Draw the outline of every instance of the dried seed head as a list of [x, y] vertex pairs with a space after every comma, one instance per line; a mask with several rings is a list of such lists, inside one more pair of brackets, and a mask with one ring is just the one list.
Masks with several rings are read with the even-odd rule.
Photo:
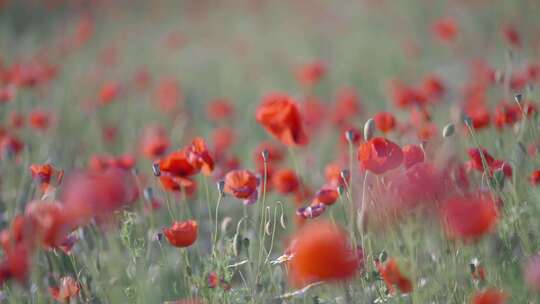
[[364, 138], [366, 141], [371, 139], [372, 138], [373, 138], [375, 131], [375, 123], [373, 119], [371, 118], [367, 120], [364, 126]]
[[222, 180], [217, 182], [217, 187], [219, 194], [219, 195], [223, 196], [224, 194], [224, 190], [225, 182]]
[[267, 162], [269, 158], [269, 153], [267, 149], [264, 149], [261, 153], [261, 155], [263, 159], [264, 162]]
[[448, 123], [448, 124], [444, 126], [442, 134], [444, 138], [446, 138], [450, 137], [454, 134], [455, 130], [455, 127], [453, 123]]
[[514, 99], [516, 103], [521, 104], [523, 100], [523, 95], [521, 94], [516, 94], [515, 96], [514, 94]]
[[350, 129], [346, 131], [345, 132], [345, 136], [346, 140], [350, 143], [353, 143], [354, 141], [354, 131]]
[[152, 166], [154, 176], [158, 177], [162, 174], [161, 173], [160, 167], [158, 163], [154, 163]]
[[144, 189], [143, 193], [144, 199], [148, 201], [152, 201], [154, 197], [153, 189], [154, 188], [148, 187]]

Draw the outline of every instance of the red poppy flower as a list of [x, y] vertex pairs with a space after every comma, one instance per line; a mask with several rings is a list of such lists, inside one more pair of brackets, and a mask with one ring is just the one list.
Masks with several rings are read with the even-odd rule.
[[207, 118], [211, 121], [216, 122], [223, 120], [230, 119], [234, 114], [234, 107], [232, 103], [228, 99], [224, 98], [217, 98], [208, 104], [206, 111]]
[[47, 130], [50, 125], [51, 121], [51, 117], [50, 113], [44, 111], [39, 109], [35, 109], [30, 112], [29, 117], [29, 123], [31, 127], [37, 130]]
[[521, 48], [522, 42], [521, 43], [521, 38], [519, 33], [515, 27], [511, 25], [507, 25], [502, 28], [502, 33], [504, 38], [510, 46], [516, 47], [517, 48]]
[[290, 169], [281, 169], [273, 173], [272, 182], [273, 187], [279, 192], [283, 194], [287, 194], [295, 192], [299, 189], [300, 182], [299, 179], [294, 171]]
[[529, 182], [530, 180], [531, 185], [536, 186], [540, 183], [540, 170], [538, 169], [537, 169], [533, 171], [529, 177]]
[[370, 140], [361, 144], [358, 151], [358, 159], [362, 169], [369, 171], [375, 174], [381, 174], [389, 170], [397, 168], [403, 162], [403, 154], [401, 148], [396, 144], [382, 137], [375, 137]]
[[198, 137], [193, 140], [191, 145], [186, 149], [186, 153], [189, 160], [198, 170], [202, 170], [203, 174], [210, 175], [214, 169], [214, 161], [209, 151], [203, 138]]
[[99, 93], [99, 103], [102, 105], [107, 105], [111, 103], [116, 99], [119, 97], [121, 91], [121, 87], [119, 83], [113, 82], [106, 82], [102, 87]]
[[317, 204], [321, 203], [330, 206], [328, 205], [333, 205], [337, 200], [339, 196], [339, 195], [338, 191], [334, 188], [322, 188], [315, 194], [315, 198], [313, 200], [312, 204]]
[[488, 290], [481, 292], [476, 293], [472, 298], [471, 300], [471, 304], [502, 304], [506, 303], [507, 295], [503, 292], [499, 290], [495, 289], [488, 289]]
[[28, 204], [25, 211], [25, 215], [34, 221], [35, 225], [35, 236], [44, 246], [49, 248], [58, 247], [67, 235], [74, 227], [69, 221], [64, 212], [63, 206], [60, 204], [55, 202], [33, 201]]
[[517, 104], [510, 104], [506, 102], [501, 102], [495, 109], [494, 118], [496, 127], [500, 129], [505, 126], [512, 126], [521, 119], [522, 114], [521, 110]]
[[1, 87], [0, 88], [0, 104], [5, 103], [11, 102], [11, 101], [15, 100], [16, 92], [16, 87], [13, 85], [7, 85], [9, 86]]
[[146, 128], [143, 134], [141, 144], [141, 150], [144, 155], [150, 159], [154, 159], [162, 156], [166, 152], [170, 145], [170, 141], [164, 129], [160, 127], [156, 126], [151, 126], [153, 127]]
[[401, 293], [409, 293], [413, 291], [413, 286], [409, 278], [403, 275], [400, 270], [396, 260], [391, 258], [383, 264], [376, 260], [376, 266], [388, 289], [392, 294], [395, 290], [395, 285]]
[[85, 172], [74, 174], [67, 179], [63, 188], [62, 199], [67, 218], [79, 225], [85, 224], [93, 218], [105, 218], [110, 217], [112, 213], [125, 205], [133, 202], [138, 196], [138, 189], [133, 176], [131, 173], [115, 168], [111, 168], [103, 172]]
[[325, 75], [327, 70], [326, 65], [323, 61], [317, 60], [316, 61], [306, 64], [300, 67], [297, 72], [297, 78], [300, 84], [307, 86], [311, 86], [315, 85], [320, 82], [320, 81]]
[[167, 173], [173, 176], [186, 177], [196, 174], [199, 171], [189, 159], [188, 154], [185, 150], [179, 150], [170, 154], [158, 162], [161, 173]]
[[445, 42], [453, 42], [457, 38], [458, 34], [458, 27], [456, 22], [453, 18], [447, 17], [445, 18], [440, 18], [433, 24], [432, 29], [433, 32], [440, 41]]
[[217, 273], [216, 272], [212, 272], [208, 275], [207, 279], [208, 285], [210, 288], [215, 288], [218, 286], [219, 282], [219, 278]]
[[444, 227], [450, 238], [455, 239], [460, 239], [465, 241], [478, 239], [492, 231], [496, 224], [499, 216], [496, 203], [494, 199], [490, 194], [480, 192], [475, 194], [464, 196], [456, 195], [449, 198], [443, 203], [442, 210], [442, 216]]
[[164, 228], [163, 231], [164, 235], [168, 241], [171, 245], [179, 248], [188, 247], [195, 243], [197, 239], [198, 235], [198, 225], [196, 221], [192, 220], [186, 220], [188, 221], [181, 222], [175, 221], [170, 228]]
[[422, 90], [426, 96], [432, 100], [434, 100], [440, 98], [446, 92], [446, 88], [442, 80], [436, 75], [432, 74], [427, 76], [424, 79], [422, 83]]
[[159, 109], [164, 113], [173, 113], [177, 110], [178, 106], [183, 100], [183, 96], [182, 91], [177, 81], [173, 78], [165, 78], [160, 80], [157, 86], [155, 94], [155, 101], [157, 104]]
[[251, 172], [247, 170], [234, 170], [229, 172], [225, 176], [225, 180], [224, 191], [229, 194], [239, 199], [243, 199], [245, 204], [250, 204], [254, 203], [257, 199], [258, 195], [257, 189], [259, 182], [258, 178]]
[[470, 158], [470, 160], [468, 164], [474, 169], [480, 172], [484, 172], [484, 168], [482, 160], [482, 155], [485, 160], [488, 169], [492, 167], [495, 161], [495, 159], [489, 153], [485, 148], [471, 148], [468, 150], [468, 154]]
[[403, 163], [406, 168], [409, 168], [416, 164], [424, 161], [424, 152], [422, 148], [420, 146], [416, 145], [406, 145], [402, 147], [403, 157]]
[[379, 112], [373, 117], [376, 126], [381, 132], [386, 133], [392, 131], [396, 126], [396, 120], [393, 114], [388, 112]]
[[69, 276], [65, 276], [60, 279], [60, 285], [55, 287], [49, 287], [49, 291], [52, 297], [56, 300], [62, 302], [69, 302], [69, 299], [77, 296], [80, 290], [80, 284], [73, 278]]
[[10, 113], [9, 118], [10, 124], [9, 122], [10, 127], [15, 128], [13, 129], [18, 129], [23, 127], [25, 122], [24, 116], [20, 113], [14, 111]]
[[24, 146], [23, 142], [17, 137], [13, 135], [5, 134], [4, 135], [0, 134], [0, 158], [4, 158], [7, 155], [16, 155], [20, 152], [21, 152]]
[[44, 192], [48, 188], [52, 181], [54, 181], [56, 186], [61, 183], [63, 176], [63, 170], [58, 170], [49, 164], [44, 164], [40, 165], [38, 164], [34, 164], [30, 166], [31, 175], [33, 179], [38, 181], [41, 187]]
[[339, 227], [328, 221], [316, 221], [307, 224], [299, 230], [296, 234], [292, 236], [292, 240], [289, 250], [293, 258], [288, 262], [289, 270], [289, 277], [292, 284], [296, 286], [303, 286], [310, 283], [321, 281], [340, 281], [349, 279], [355, 276], [359, 268], [360, 263], [357, 255], [351, 247], [346, 233]]
[[258, 108], [256, 114], [256, 119], [265, 129], [265, 130], [285, 144], [291, 146], [302, 146], [308, 144], [308, 139], [303, 129], [300, 113], [298, 107], [292, 98], [282, 93], [273, 93], [264, 97], [262, 103]]
[[25, 283], [26, 282], [30, 272], [31, 262], [31, 252], [29, 248], [24, 244], [17, 244], [13, 249], [5, 253], [4, 258], [0, 264], [0, 284], [2, 284], [8, 280], [13, 278], [14, 279], [21, 283]]
[[214, 145], [214, 151], [215, 155], [223, 154], [234, 144], [235, 140], [235, 131], [231, 128], [225, 127], [217, 128], [213, 130], [212, 138]]
[[332, 121], [339, 126], [344, 126], [348, 124], [350, 120], [358, 116], [361, 112], [362, 108], [360, 103], [360, 99], [355, 89], [346, 87], [341, 89], [337, 93], [337, 95], [335, 103], [335, 107], [333, 111]]

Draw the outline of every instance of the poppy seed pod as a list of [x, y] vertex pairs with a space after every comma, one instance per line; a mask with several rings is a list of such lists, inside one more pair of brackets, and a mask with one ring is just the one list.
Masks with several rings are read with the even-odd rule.
[[224, 190], [225, 182], [222, 180], [217, 182], [217, 188], [220, 195], [223, 195], [224, 194]]
[[516, 94], [515, 96], [514, 94], [514, 99], [516, 103], [521, 104], [523, 100], [523, 95], [521, 94]]
[[375, 121], [372, 119], [374, 118], [371, 118], [367, 120], [364, 126], [364, 139], [367, 141], [371, 139], [374, 135], [375, 129]]
[[353, 143], [354, 142], [354, 138], [355, 136], [354, 131], [349, 129], [350, 130], [345, 131], [345, 136], [346, 140], [350, 143]]

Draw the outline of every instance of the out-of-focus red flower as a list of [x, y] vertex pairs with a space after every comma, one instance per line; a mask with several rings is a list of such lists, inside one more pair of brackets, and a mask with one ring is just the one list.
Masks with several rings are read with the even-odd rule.
[[396, 121], [395, 117], [392, 113], [386, 112], [377, 112], [379, 113], [375, 114], [373, 118], [375, 122], [375, 125], [381, 132], [386, 133], [392, 131], [396, 126]]
[[490, 122], [490, 115], [489, 111], [485, 105], [477, 105], [479, 106], [468, 107], [465, 111], [467, 116], [471, 119], [472, 123], [472, 127], [475, 129], [481, 129], [486, 127], [489, 126]]
[[321, 281], [341, 281], [353, 278], [358, 271], [360, 263], [358, 256], [350, 246], [347, 234], [338, 226], [330, 222], [319, 220], [305, 225], [293, 236], [288, 251], [290, 251], [292, 258], [288, 263], [289, 269], [289, 277], [292, 284], [296, 286], [303, 286], [310, 283]]
[[338, 165], [334, 163], [330, 163], [332, 164], [328, 164], [325, 168], [325, 177], [327, 184], [333, 187], [343, 186], [350, 180], [344, 180], [341, 173], [342, 173], [343, 169]]
[[31, 251], [26, 245], [21, 243], [16, 245], [13, 249], [5, 253], [4, 258], [0, 264], [0, 285], [10, 279], [14, 279], [21, 283], [25, 283], [26, 282], [30, 272], [31, 262]]
[[12, 101], [15, 100], [16, 92], [16, 87], [13, 85], [7, 85], [9, 86], [0, 87], [0, 104], [7, 103]]
[[312, 204], [317, 204], [321, 203], [330, 206], [328, 205], [333, 205], [337, 200], [339, 196], [339, 194], [336, 188], [332, 188], [324, 187], [318, 191], [317, 192], [313, 200]]
[[0, 158], [4, 158], [7, 155], [15, 155], [19, 154], [22, 150], [24, 146], [23, 142], [17, 137], [13, 135], [7, 134], [0, 134]]
[[141, 150], [144, 155], [150, 159], [154, 159], [162, 156], [166, 152], [170, 145], [170, 141], [165, 131], [162, 127], [154, 126], [146, 128], [143, 134], [141, 142]]
[[69, 299], [77, 296], [80, 290], [80, 284], [73, 278], [69, 276], [61, 277], [59, 286], [51, 287], [49, 289], [51, 296], [56, 300], [60, 302], [69, 302]]
[[193, 140], [191, 145], [186, 149], [187, 158], [195, 168], [202, 171], [206, 175], [211, 175], [214, 169], [214, 161], [209, 151], [203, 138], [198, 137]]
[[509, 162], [501, 160], [495, 160], [492, 165], [490, 169], [492, 170], [490, 171], [501, 170], [502, 170], [504, 176], [509, 178], [512, 177], [513, 173], [513, 171], [512, 167]]
[[396, 260], [393, 258], [391, 258], [383, 264], [376, 260], [376, 266], [388, 289], [391, 293], [395, 293], [395, 288], [396, 286], [401, 293], [409, 293], [413, 291], [413, 286], [409, 278], [402, 274], [401, 270], [400, 270]]
[[262, 103], [258, 108], [256, 114], [256, 119], [265, 129], [268, 132], [286, 145], [293, 146], [302, 146], [308, 144], [308, 139], [305, 133], [302, 125], [302, 121], [298, 107], [294, 100], [290, 97], [281, 93], [273, 93], [264, 97]]
[[147, 68], [143, 66], [138, 69], [135, 73], [133, 77], [133, 81], [136, 87], [140, 90], [144, 90], [149, 87], [152, 81], [152, 77], [150, 73]]
[[25, 211], [25, 215], [35, 223], [34, 237], [43, 244], [46, 248], [53, 248], [58, 247], [67, 235], [74, 227], [70, 222], [70, 218], [67, 218], [62, 205], [56, 202], [34, 201], [28, 204]]
[[323, 122], [323, 119], [327, 116], [329, 111], [325, 103], [318, 99], [314, 97], [309, 97], [304, 100], [301, 104], [301, 114], [304, 123], [307, 129], [311, 131], [320, 127]]
[[338, 91], [333, 112], [332, 120], [336, 125], [340, 126], [344, 126], [348, 124], [350, 120], [358, 116], [361, 112], [362, 108], [361, 109], [360, 99], [355, 89], [351, 88], [343, 88]]
[[479, 192], [477, 193], [463, 196], [459, 195], [455, 195], [447, 199], [442, 206], [442, 218], [444, 227], [450, 238], [468, 241], [472, 240], [476, 240], [493, 230], [498, 220], [499, 214], [495, 200], [491, 194]]
[[39, 109], [35, 109], [30, 112], [29, 117], [29, 123], [31, 127], [37, 130], [41, 130], [43, 131], [48, 129], [50, 125], [51, 121], [51, 114], [43, 110]]
[[299, 189], [300, 181], [294, 170], [288, 169], [280, 169], [273, 174], [272, 181], [273, 188], [279, 192], [283, 194], [287, 194], [295, 192]]
[[436, 75], [432, 74], [427, 76], [426, 76], [423, 81], [421, 86], [422, 90], [426, 96], [432, 100], [434, 100], [438, 99], [443, 95], [445, 94], [446, 90], [446, 88], [442, 80]]
[[224, 120], [229, 119], [234, 115], [234, 107], [232, 103], [228, 99], [224, 98], [217, 98], [209, 103], [206, 109], [206, 113], [207, 117], [210, 121], [217, 122]]
[[14, 111], [10, 113], [9, 118], [9, 125], [11, 128], [18, 129], [23, 127], [25, 122], [24, 116], [21, 113]]
[[212, 272], [207, 276], [208, 286], [211, 288], [215, 288], [218, 286], [219, 282], [219, 278], [217, 273], [216, 272]]
[[537, 170], [532, 171], [529, 177], [529, 182], [530, 180], [531, 185], [536, 186], [540, 183], [540, 171], [539, 169], [535, 169]]
[[471, 300], [471, 304], [502, 304], [506, 303], [506, 299], [509, 297], [505, 293], [499, 290], [495, 289], [490, 289], [480, 292], [478, 292], [473, 296]]
[[427, 102], [427, 98], [424, 93], [416, 89], [409, 86], [398, 80], [394, 80], [390, 82], [389, 90], [390, 90], [391, 97], [395, 105], [400, 108], [406, 108], [412, 105], [423, 105]]
[[521, 119], [522, 114], [521, 110], [517, 104], [510, 104], [506, 102], [501, 102], [495, 109], [494, 118], [495, 122], [495, 126], [500, 129], [505, 126], [512, 126]]
[[38, 181], [43, 190], [45, 190], [48, 188], [52, 181], [54, 181], [54, 185], [58, 186], [61, 182], [64, 174], [63, 170], [58, 170], [49, 164], [34, 164], [30, 166], [30, 171], [33, 179]]
[[301, 66], [297, 71], [297, 78], [300, 84], [307, 86], [311, 86], [315, 85], [320, 82], [322, 78], [326, 75], [327, 69], [326, 65], [322, 60], [317, 60], [310, 63]]
[[188, 247], [195, 243], [197, 239], [198, 235], [198, 225], [196, 221], [192, 220], [188, 220], [181, 222], [175, 221], [171, 227], [163, 229], [163, 233], [166, 238], [171, 245], [179, 248]]
[[502, 33], [504, 38], [509, 45], [513, 47], [520, 48], [521, 48], [522, 44], [520, 35], [516, 28], [514, 26], [510, 25], [505, 25], [502, 29]]
[[231, 128], [225, 127], [217, 128], [213, 130], [212, 138], [214, 145], [214, 154], [219, 155], [224, 153], [234, 144], [235, 138], [235, 131]]
[[434, 34], [439, 40], [443, 42], [448, 43], [455, 41], [459, 33], [457, 22], [453, 18], [449, 17], [446, 17], [437, 19], [432, 26], [432, 30]]
[[157, 86], [155, 93], [155, 101], [162, 112], [170, 114], [176, 112], [181, 102], [183, 102], [183, 94], [180, 86], [174, 78], [165, 78], [160, 80]]
[[381, 174], [389, 170], [397, 168], [403, 162], [403, 154], [401, 148], [396, 144], [382, 137], [375, 137], [370, 140], [361, 144], [358, 151], [358, 158], [361, 168], [376, 174]]
[[124, 170], [130, 170], [134, 168], [136, 160], [134, 156], [130, 154], [126, 154], [115, 157], [106, 155], [92, 155], [90, 158], [88, 168], [90, 171], [97, 172], [104, 172], [110, 168], [116, 168]]
[[471, 166], [470, 167], [480, 172], [484, 172], [484, 167], [482, 159], [482, 155], [486, 163], [486, 165], [488, 169], [492, 167], [495, 161], [495, 159], [489, 153], [485, 148], [472, 148], [467, 151], [470, 159], [471, 160], [467, 163]]
[[416, 164], [424, 161], [424, 152], [422, 148], [420, 146], [416, 145], [406, 145], [402, 147], [403, 157], [403, 163], [404, 165], [407, 169], [411, 167]]
[[119, 83], [110, 81], [112, 82], [108, 82], [104, 83], [100, 90], [99, 95], [99, 101], [100, 105], [106, 105], [110, 104], [120, 96], [121, 90], [121, 86]]
[[137, 197], [138, 193], [136, 184], [132, 174], [123, 170], [115, 168], [111, 168], [103, 172], [85, 172], [77, 173], [67, 178], [64, 184], [61, 202], [62, 200], [66, 217], [76, 224], [81, 225], [85, 224], [93, 218], [106, 218], [112, 216], [112, 213], [125, 205], [133, 202]]
[[229, 194], [239, 199], [243, 199], [245, 204], [250, 204], [254, 203], [257, 199], [258, 195], [257, 188], [259, 184], [258, 178], [251, 172], [247, 170], [234, 170], [229, 172], [225, 176], [225, 180], [224, 191]]

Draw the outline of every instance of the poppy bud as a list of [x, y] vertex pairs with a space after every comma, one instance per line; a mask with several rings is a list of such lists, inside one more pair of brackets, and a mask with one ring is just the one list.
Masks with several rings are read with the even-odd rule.
[[367, 120], [364, 126], [364, 139], [367, 141], [371, 139], [374, 135], [375, 129], [375, 123], [373, 119], [371, 118]]
[[446, 138], [450, 137], [454, 134], [455, 130], [455, 128], [454, 124], [450, 123], [443, 128], [443, 130], [442, 134], [444, 138]]
[[515, 103], [521, 104], [523, 100], [523, 95], [521, 94], [516, 94], [515, 96], [514, 94], [514, 100], [517, 102]]
[[345, 190], [343, 185], [339, 185], [337, 188], [337, 190], [340, 196], [342, 196], [344, 194]]
[[345, 169], [340, 172], [340, 175], [343, 180], [344, 181], [348, 181], [350, 176], [350, 174], [349, 170]]
[[354, 141], [354, 139], [355, 135], [353, 130], [348, 130], [345, 132], [345, 136], [346, 140], [350, 143], [353, 143]]
[[224, 190], [225, 182], [222, 180], [217, 182], [217, 188], [220, 195], [221, 196], [225, 195], [224, 194]]
[[464, 122], [466, 125], [467, 126], [470, 128], [472, 128], [473, 127], [471, 118], [467, 116], [463, 119], [464, 121]]
[[266, 161], [267, 163], [269, 156], [269, 151], [266, 149], [264, 149], [261, 153], [262, 157], [265, 163]]
[[160, 168], [159, 163], [154, 163], [152, 166], [154, 176], [159, 177], [161, 175], [161, 171]]

